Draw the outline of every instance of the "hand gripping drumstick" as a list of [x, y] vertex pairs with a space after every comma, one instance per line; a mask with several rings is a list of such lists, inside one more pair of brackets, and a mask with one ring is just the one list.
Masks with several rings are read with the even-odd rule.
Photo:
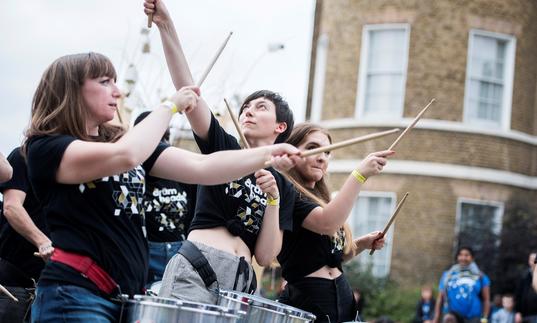
[[[375, 241], [385, 236], [390, 227], [393, 223], [395, 219], [406, 199], [409, 194], [407, 191], [404, 196], [398, 204], [394, 212], [390, 218], [383, 231], [380, 237], [375, 240]], [[375, 250], [372, 245], [372, 248], [369, 254], [373, 255], [375, 251]]]
[[395, 147], [406, 133], [412, 129], [417, 123], [425, 112], [431, 105], [436, 99], [434, 97], [416, 117], [413, 121], [399, 136], [392, 144], [388, 149], [389, 150], [393, 150]]
[[202, 87], [201, 86], [205, 80], [211, 70], [215, 64], [217, 60], [223, 51], [229, 40], [233, 32], [230, 32], [217, 52], [213, 58], [213, 59], [207, 68], [202, 75], [200, 79], [197, 84], [198, 87]]
[[[301, 152], [300, 157], [307, 157], [329, 151], [342, 148], [358, 143], [378, 138], [392, 134], [401, 131], [397, 128], [389, 130], [370, 134], [354, 138], [337, 143], [330, 145], [321, 147], [314, 149], [303, 151]], [[267, 161], [264, 166], [268, 167], [271, 166], [271, 161]]]
[[0, 283], [0, 291], [7, 295], [9, 297], [16, 302], [20, 301], [12, 294], [3, 286]]
[[238, 122], [238, 120], [231, 108], [227, 100], [224, 97], [224, 101], [229, 113], [231, 118], [240, 137], [245, 147], [245, 148], [250, 149], [250, 146], [245, 137], [244, 134], [240, 128], [240, 126]]

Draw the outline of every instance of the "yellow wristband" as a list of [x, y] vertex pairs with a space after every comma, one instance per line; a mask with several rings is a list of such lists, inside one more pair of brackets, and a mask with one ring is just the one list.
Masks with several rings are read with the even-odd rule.
[[366, 182], [367, 178], [361, 174], [358, 170], [353, 170], [351, 174], [360, 184], [364, 184]]
[[177, 105], [173, 102], [169, 100], [167, 100], [163, 102], [162, 101], [161, 105], [169, 109], [172, 113], [173, 114], [177, 113], [179, 111]]
[[273, 196], [268, 195], [267, 198], [267, 205], [272, 206], [279, 206], [279, 197], [275, 198], [271, 197]]

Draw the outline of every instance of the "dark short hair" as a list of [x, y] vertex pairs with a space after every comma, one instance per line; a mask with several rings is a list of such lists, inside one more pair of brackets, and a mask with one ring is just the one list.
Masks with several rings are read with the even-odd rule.
[[456, 256], [457, 258], [458, 256], [461, 252], [461, 251], [466, 250], [469, 252], [473, 259], [474, 257], [474, 250], [469, 246], [460, 246], [457, 251]]
[[274, 143], [282, 143], [286, 141], [294, 127], [294, 120], [293, 113], [290, 108], [287, 102], [277, 93], [267, 90], [259, 90], [249, 95], [244, 101], [239, 111], [239, 117], [247, 105], [251, 101], [262, 97], [271, 101], [275, 105], [276, 109], [276, 121], [286, 123], [287, 127], [285, 131], [278, 135]]

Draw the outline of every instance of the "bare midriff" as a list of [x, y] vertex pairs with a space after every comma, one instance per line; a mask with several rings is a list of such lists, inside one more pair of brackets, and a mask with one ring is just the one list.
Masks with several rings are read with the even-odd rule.
[[192, 230], [189, 234], [187, 239], [194, 242], [198, 242], [216, 249], [229, 253], [238, 257], [244, 257], [247, 262], [251, 264], [251, 254], [249, 248], [241, 238], [237, 236], [233, 236], [225, 227], [215, 227], [213, 228]]
[[338, 278], [343, 273], [337, 268], [329, 267], [325, 265], [317, 270], [305, 276], [308, 277], [312, 277], [330, 279], [332, 280]]

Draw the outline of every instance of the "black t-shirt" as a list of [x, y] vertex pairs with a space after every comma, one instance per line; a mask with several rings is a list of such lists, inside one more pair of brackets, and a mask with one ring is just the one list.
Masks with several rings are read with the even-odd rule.
[[[13, 229], [1, 211], [2, 216], [0, 218], [0, 257], [14, 265], [27, 276], [36, 280], [38, 279], [45, 263], [42, 259], [33, 255], [33, 253], [38, 251], [36, 247]], [[12, 189], [24, 192], [26, 195], [23, 206], [34, 223], [42, 232], [48, 235], [48, 231], [42, 209], [33, 192], [28, 177], [26, 163], [20, 151], [20, 148], [15, 148], [7, 158], [13, 169], [13, 175], [10, 181], [0, 184], [0, 192], [4, 193], [7, 190]]]
[[[251, 174], [226, 184], [213, 186], [198, 186], [198, 190], [195, 215], [191, 224], [190, 230], [211, 228], [222, 226], [226, 227], [230, 233], [241, 238], [249, 248], [251, 253], [254, 253], [257, 237], [261, 227], [266, 206], [266, 196], [256, 184], [255, 176]], [[216, 119], [212, 116], [207, 142], [195, 135], [196, 141], [202, 153], [207, 154], [218, 151], [242, 149], [236, 139], [230, 135], [221, 127]], [[279, 173], [272, 168], [267, 168], [274, 176], [278, 186], [280, 196], [279, 223], [281, 230], [292, 230], [292, 214], [295, 194], [293, 186]]]
[[[106, 177], [85, 183], [77, 184], [61, 184], [56, 181], [56, 174], [65, 150], [77, 138], [67, 135], [33, 137], [28, 143], [28, 166], [29, 176], [37, 197], [42, 202], [51, 234], [53, 245], [66, 251], [89, 256], [118, 283], [123, 293], [134, 294], [142, 292], [146, 279], [148, 264], [148, 252], [143, 223], [143, 200], [145, 188], [145, 174], [149, 172], [158, 157], [167, 146], [161, 144], [144, 164], [124, 173]], [[56, 262], [48, 262], [40, 279], [58, 281], [81, 286], [97, 292], [96, 286], [79, 273], [67, 266]]]
[[145, 213], [147, 236], [149, 241], [156, 242], [164, 242], [181, 241], [185, 240], [194, 212], [195, 207], [196, 185], [186, 184], [147, 175], [146, 180]]
[[284, 233], [282, 250], [278, 256], [278, 260], [282, 268], [282, 275], [290, 284], [319, 269], [326, 265], [330, 267], [342, 269], [341, 265], [345, 240], [344, 233], [342, 229], [337, 232], [336, 236], [321, 235], [304, 228], [302, 224], [304, 220], [314, 208], [320, 206], [297, 193], [294, 208], [293, 230]]

